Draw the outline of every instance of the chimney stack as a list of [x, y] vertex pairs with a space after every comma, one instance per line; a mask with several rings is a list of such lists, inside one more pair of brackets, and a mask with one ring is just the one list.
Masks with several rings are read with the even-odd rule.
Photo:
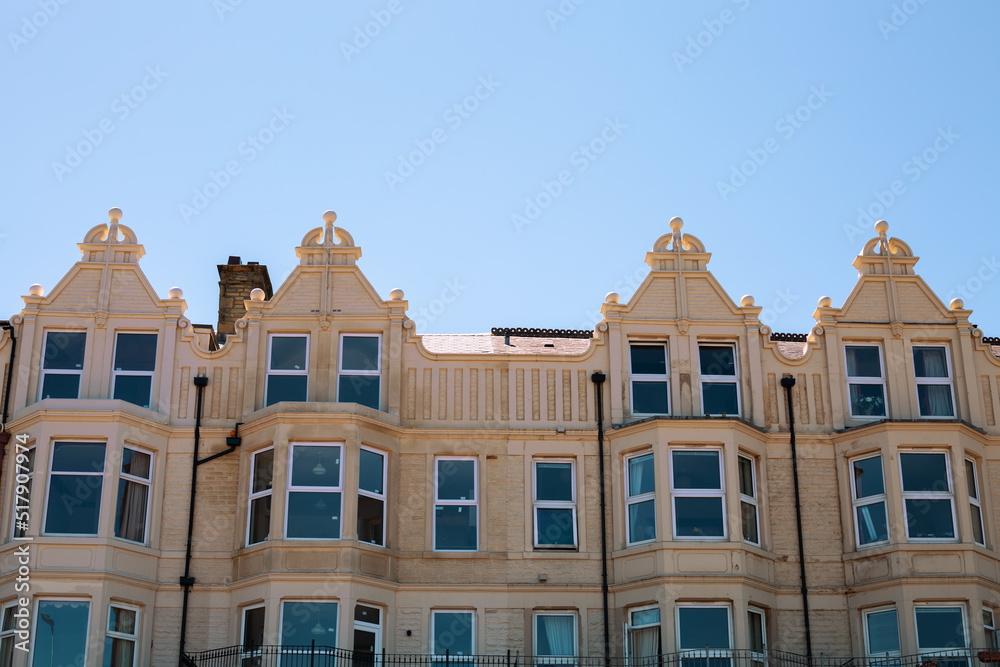
[[227, 265], [218, 265], [220, 293], [217, 332], [220, 339], [224, 341], [226, 335], [235, 333], [235, 322], [245, 314], [244, 300], [250, 299], [250, 292], [257, 287], [263, 289], [267, 299], [271, 299], [273, 292], [266, 266], [253, 261], [243, 265], [239, 256], [230, 256]]

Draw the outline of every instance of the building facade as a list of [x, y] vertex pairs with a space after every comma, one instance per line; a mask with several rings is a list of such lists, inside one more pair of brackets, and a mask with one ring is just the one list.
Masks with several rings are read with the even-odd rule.
[[773, 334], [750, 296], [735, 304], [707, 268], [711, 256], [677, 217], [644, 257], [651, 270], [628, 303], [609, 293], [595, 331], [498, 330], [478, 335], [428, 335], [416, 330], [401, 289], [380, 298], [357, 266], [362, 251], [329, 211], [295, 250], [301, 262], [273, 294], [263, 266], [222, 265], [219, 327], [191, 324], [180, 288], [158, 297], [138, 267], [145, 250], [114, 208], [107, 223], [92, 228], [79, 246], [82, 257], [49, 293], [35, 284], [0, 338], [6, 442], [0, 495], [0, 652], [5, 664], [175, 665], [183, 648], [195, 664], [212, 664], [201, 652], [235, 646], [246, 664], [260, 664], [259, 645], [336, 646], [350, 651], [418, 655], [517, 654], [567, 661], [606, 654], [633, 658], [702, 650], [896, 656], [960, 647], [993, 647], [1000, 604], [1000, 426], [1000, 341], [983, 337], [958, 298], [946, 306], [914, 271], [917, 256], [881, 222], [854, 262], [859, 281], [843, 305], [821, 298], [808, 335]]

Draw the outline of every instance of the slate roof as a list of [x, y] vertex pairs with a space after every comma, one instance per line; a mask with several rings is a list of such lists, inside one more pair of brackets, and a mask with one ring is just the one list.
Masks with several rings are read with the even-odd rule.
[[436, 354], [501, 354], [524, 355], [580, 355], [590, 349], [591, 339], [548, 337], [531, 337], [509, 336], [509, 346], [504, 336], [494, 336], [490, 334], [423, 334], [421, 338], [426, 351]]

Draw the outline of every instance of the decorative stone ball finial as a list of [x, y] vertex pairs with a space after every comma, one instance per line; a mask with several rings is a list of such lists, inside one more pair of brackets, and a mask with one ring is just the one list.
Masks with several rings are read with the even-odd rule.
[[828, 296], [822, 296], [818, 301], [818, 306], [822, 308], [827, 308], [832, 307], [832, 298]]
[[886, 220], [880, 220], [875, 223], [875, 230], [877, 234], [882, 235], [887, 233], [888, 228], [888, 224]]
[[114, 207], [109, 210], [109, 217], [112, 221], [117, 222], [122, 218], [123, 214], [122, 210], [118, 207]]
[[183, 299], [183, 292], [181, 288], [175, 286], [168, 290], [168, 297], [171, 299]]
[[324, 222], [328, 224], [332, 224], [336, 222], [337, 218], [337, 214], [332, 210], [328, 210], [324, 212], [323, 217]]
[[955, 298], [950, 301], [949, 307], [950, 305], [951, 310], [964, 310], [964, 301], [960, 298]]
[[390, 300], [395, 301], [402, 301], [404, 298], [404, 293], [402, 289], [398, 288], [395, 288], [390, 291], [389, 296], [390, 296]]
[[31, 296], [40, 297], [44, 296], [45, 291], [42, 285], [37, 283], [33, 284], [29, 287], [29, 295]]
[[616, 292], [612, 291], [607, 294], [605, 298], [606, 303], [613, 304], [618, 304], [620, 301], [620, 295]]
[[264, 301], [266, 297], [266, 293], [260, 288], [254, 288], [250, 293], [250, 298], [251, 300], [260, 302]]
[[683, 226], [683, 220], [679, 217], [675, 216], [669, 221], [669, 225], [671, 229], [675, 231], [679, 231]]
[[749, 294], [742, 296], [740, 303], [742, 307], [750, 307], [754, 305], [755, 301], [754, 297]]

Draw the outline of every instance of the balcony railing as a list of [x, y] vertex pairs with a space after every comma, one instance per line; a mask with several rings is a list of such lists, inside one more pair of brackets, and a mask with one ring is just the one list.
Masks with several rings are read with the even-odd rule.
[[453, 655], [448, 652], [442, 655], [396, 654], [359, 652], [314, 644], [301, 646], [284, 646], [268, 645], [250, 648], [235, 646], [184, 655], [184, 664], [188, 667], [978, 667], [1000, 662], [1000, 649], [956, 649], [905, 656], [861, 657], [814, 656], [810, 659], [798, 654], [777, 651], [757, 652], [748, 650], [712, 649], [687, 651], [644, 657], [614, 657], [607, 661], [601, 656], [532, 656], [515, 653], [492, 655]]

